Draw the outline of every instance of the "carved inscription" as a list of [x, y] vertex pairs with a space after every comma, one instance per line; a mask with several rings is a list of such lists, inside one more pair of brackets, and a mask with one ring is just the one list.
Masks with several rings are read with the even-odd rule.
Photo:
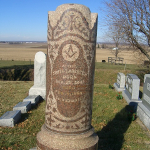
[[150, 97], [148, 96], [144, 93], [143, 95], [143, 99], [149, 104], [150, 104]]
[[147, 83], [147, 90], [150, 91], [150, 83]]

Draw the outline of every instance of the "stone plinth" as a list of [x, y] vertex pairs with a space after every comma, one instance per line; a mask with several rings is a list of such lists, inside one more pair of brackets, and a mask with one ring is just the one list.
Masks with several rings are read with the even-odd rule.
[[31, 108], [31, 101], [27, 101], [25, 102], [20, 102], [15, 106], [13, 107], [13, 111], [16, 110], [21, 110], [22, 115], [23, 113], [27, 113]]
[[21, 111], [20, 110], [16, 110], [14, 111], [8, 111], [3, 115], [0, 117], [0, 126], [3, 126], [14, 127], [14, 126], [21, 118]]
[[118, 73], [117, 76], [117, 81], [118, 82], [114, 83], [115, 90], [119, 92], [125, 90], [125, 75], [122, 73]]
[[36, 105], [39, 101], [40, 100], [40, 96], [38, 95], [31, 95], [27, 96], [24, 100], [23, 98], [23, 102], [29, 102], [27, 101], [31, 102], [32, 105]]
[[55, 12], [48, 12], [48, 49], [47, 53], [46, 86], [46, 108], [45, 123], [40, 131], [37, 136], [37, 149], [47, 150], [45, 149], [54, 150], [96, 150], [98, 140], [98, 136], [95, 134], [91, 125], [92, 113], [92, 106], [93, 92], [94, 80], [95, 58], [96, 43], [97, 27], [97, 14], [90, 12], [89, 8], [82, 5], [74, 4], [65, 4], [58, 7]]
[[29, 95], [40, 95], [44, 100], [46, 97], [46, 55], [44, 53], [40, 51], [41, 52], [37, 52], [35, 56], [34, 63], [34, 85], [30, 88], [29, 93]]

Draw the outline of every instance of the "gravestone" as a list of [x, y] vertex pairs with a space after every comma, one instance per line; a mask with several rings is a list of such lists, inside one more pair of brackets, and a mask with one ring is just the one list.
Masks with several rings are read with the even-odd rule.
[[149, 74], [146, 74], [144, 77], [145, 81], [144, 83], [143, 90], [142, 103], [139, 103], [137, 109], [137, 115], [139, 118], [148, 129], [150, 130], [150, 78]]
[[89, 9], [85, 5], [71, 4], [64, 4], [58, 7], [57, 7], [56, 11], [48, 13], [48, 49], [47, 53], [46, 86], [46, 104], [45, 123], [42, 127], [41, 131], [37, 135], [37, 149], [47, 150], [45, 149], [54, 150], [97, 150], [98, 136], [94, 132], [92, 125], [91, 127], [92, 111], [92, 107], [93, 91], [94, 81], [95, 59], [96, 42], [97, 28], [97, 13], [91, 13]]
[[119, 92], [125, 90], [125, 75], [122, 73], [118, 73], [117, 76], [117, 81], [118, 82], [114, 83], [115, 90]]
[[27, 102], [30, 101], [31, 103], [31, 105], [35, 105], [39, 102], [40, 98], [40, 96], [38, 95], [31, 95], [27, 96], [24, 100], [23, 98], [23, 102]]
[[21, 111], [20, 110], [16, 110], [14, 111], [8, 111], [3, 115], [0, 117], [0, 126], [3, 126], [14, 127], [14, 126], [21, 118]]
[[127, 74], [126, 79], [126, 87], [124, 91], [123, 90], [122, 95], [129, 105], [131, 102], [136, 103], [141, 102], [140, 97], [139, 99], [139, 94], [140, 80], [135, 74]]
[[25, 102], [20, 102], [15, 106], [13, 107], [13, 111], [16, 110], [21, 110], [22, 115], [23, 113], [27, 113], [31, 108], [31, 101], [27, 101]]
[[37, 52], [35, 55], [34, 64], [34, 84], [29, 90], [29, 95], [40, 95], [44, 100], [46, 97], [46, 55], [44, 53], [40, 51], [41, 52]]

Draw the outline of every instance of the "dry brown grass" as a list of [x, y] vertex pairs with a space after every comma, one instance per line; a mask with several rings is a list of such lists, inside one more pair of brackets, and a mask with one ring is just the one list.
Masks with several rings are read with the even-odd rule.
[[[28, 61], [31, 59], [33, 62], [36, 52], [41, 51], [45, 53], [47, 53], [47, 43], [28, 43], [16, 44], [0, 43], [0, 60], [1, 58], [4, 60], [24, 60]], [[138, 52], [134, 52], [133, 49], [128, 49], [127, 46], [123, 46], [120, 48], [120, 52], [118, 55], [119, 57], [123, 57], [124, 59], [124, 63], [129, 64], [139, 64], [143, 63], [144, 60], [148, 60]], [[96, 53], [96, 61], [98, 62], [102, 62], [102, 60], [106, 60], [107, 63], [108, 61], [108, 57], [114, 57], [114, 51], [112, 51], [112, 47], [115, 47], [112, 45], [107, 45], [107, 47], [103, 49], [99, 48], [97, 48]]]
[[0, 59], [2, 58], [4, 60], [24, 60], [29, 61], [31, 59], [33, 62], [36, 52], [41, 51], [45, 53], [47, 53], [47, 47], [46, 49], [47, 44], [45, 43], [28, 43], [16, 44], [0, 43]]

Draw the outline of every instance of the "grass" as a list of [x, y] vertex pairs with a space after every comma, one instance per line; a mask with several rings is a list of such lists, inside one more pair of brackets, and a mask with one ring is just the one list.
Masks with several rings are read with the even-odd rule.
[[[34, 108], [26, 114], [22, 115], [21, 120], [21, 121], [12, 128], [6, 127], [0, 127], [0, 135], [1, 133], [0, 140], [0, 149], [18, 150], [18, 149], [22, 150], [26, 150], [31, 148], [35, 146], [36, 140], [36, 135], [39, 130], [44, 122], [44, 117], [45, 101], [41, 103], [40, 102], [38, 106]], [[23, 99], [28, 95], [28, 91], [29, 89], [33, 84], [33, 82], [29, 81], [31, 82], [12, 81], [14, 82], [8, 81], [0, 81], [0, 116], [4, 114], [7, 111], [12, 111], [14, 106], [19, 102], [24, 100]]]
[[[130, 73], [134, 73], [136, 71], [130, 69], [126, 70], [116, 67], [115, 69], [108, 68], [104, 69], [100, 67], [96, 67], [95, 75], [94, 92], [93, 103], [92, 126], [94, 127], [95, 131], [99, 137], [99, 149], [104, 150], [138, 150], [142, 149], [146, 150], [150, 149], [149, 136], [146, 134], [150, 132], [144, 129], [138, 124], [139, 120], [138, 119], [134, 121], [129, 121], [127, 115], [128, 105], [124, 99], [118, 100], [116, 98], [116, 94], [119, 94], [113, 89], [109, 88], [109, 83], [112, 84], [116, 81], [118, 72]], [[37, 133], [41, 130], [41, 126], [44, 124], [45, 106], [45, 101], [39, 103], [38, 106], [33, 109], [26, 114], [22, 116], [22, 120], [12, 128], [6, 127], [0, 127], [0, 149], [11, 150], [28, 150], [31, 148], [36, 146], [36, 137]], [[7, 111], [11, 111], [14, 106], [19, 102], [23, 100], [28, 94], [28, 90], [34, 83], [30, 81], [25, 82], [11, 81], [0, 81], [0, 116], [4, 114]], [[99, 66], [102, 64], [98, 64]]]
[[33, 68], [34, 62], [32, 61], [19, 61], [5, 60], [0, 60], [0, 69], [9, 69], [7, 68], [11, 69], [11, 68], [15, 69], [17, 66], [17, 68], [20, 67], [25, 68], [23, 67], [28, 67]]

